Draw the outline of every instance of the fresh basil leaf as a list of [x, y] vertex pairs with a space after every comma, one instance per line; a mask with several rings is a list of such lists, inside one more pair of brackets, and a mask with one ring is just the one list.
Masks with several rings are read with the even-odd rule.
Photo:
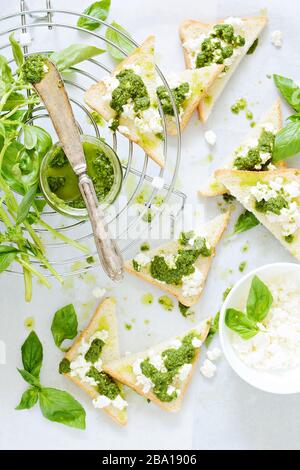
[[36, 185], [30, 188], [26, 193], [19, 206], [18, 207], [17, 215], [16, 224], [21, 224], [27, 217], [29, 213], [31, 207], [35, 199], [37, 191], [38, 186]]
[[251, 229], [260, 224], [260, 223], [252, 212], [251, 212], [247, 210], [241, 214], [238, 218], [234, 226], [234, 230], [233, 234], [239, 234]]
[[246, 316], [243, 312], [237, 310], [232, 308], [226, 309], [225, 319], [225, 323], [227, 327], [239, 334], [242, 338], [246, 340], [251, 338], [257, 334], [259, 330], [254, 321]]
[[51, 54], [50, 59], [56, 64], [57, 68], [61, 71], [68, 69], [73, 66], [84, 61], [101, 54], [105, 52], [105, 50], [96, 47], [83, 44], [74, 44], [58, 52]]
[[38, 400], [39, 396], [39, 391], [40, 390], [35, 387], [31, 387], [24, 392], [21, 398], [21, 400], [19, 404], [15, 409], [17, 410], [21, 410], [30, 409], [34, 407]]
[[299, 113], [297, 114], [292, 115], [287, 118], [288, 121], [293, 121], [291, 122], [299, 121], [300, 119], [300, 115]]
[[[116, 31], [110, 28], [107, 28], [105, 37], [112, 42], [121, 48], [124, 52], [128, 54], [132, 53], [135, 48], [136, 48], [130, 40], [124, 37]], [[121, 61], [125, 59], [126, 55], [125, 55], [113, 46], [107, 43], [107, 50], [111, 57], [117, 61]], [[112, 22], [111, 25], [120, 31], [126, 34], [129, 38], [131, 37], [129, 34], [122, 26], [115, 22]]]
[[65, 339], [74, 339], [78, 332], [78, 324], [76, 312], [74, 306], [70, 304], [57, 311], [54, 316], [51, 328], [52, 333], [54, 341], [57, 347], [61, 348], [60, 347], [62, 343]]
[[246, 311], [247, 309], [247, 316], [251, 319], [257, 322], [263, 321], [267, 315], [270, 309], [273, 302], [273, 298], [271, 293], [267, 286], [255, 275], [252, 281], [251, 286], [248, 297]]
[[0, 273], [5, 272], [13, 262], [15, 259], [17, 255], [17, 252], [13, 251], [7, 252], [1, 252], [0, 250]]
[[0, 136], [5, 137], [6, 134], [6, 130], [4, 125], [0, 120]]
[[34, 331], [32, 331], [27, 338], [21, 348], [22, 356], [22, 360], [25, 371], [26, 371], [33, 375], [34, 377], [39, 378], [41, 368], [43, 359], [43, 348], [41, 343], [38, 337]]
[[293, 156], [300, 152], [300, 121], [296, 121], [292, 122], [278, 132], [275, 138], [274, 150], [273, 155], [273, 161], [276, 162]]
[[217, 312], [211, 324], [209, 332], [205, 342], [206, 346], [208, 347], [219, 329], [219, 324], [220, 312]]
[[84, 409], [79, 402], [74, 399], [69, 393], [52, 388], [42, 388], [40, 395], [40, 406], [43, 416], [49, 420], [63, 424], [72, 427], [80, 429], [85, 429], [85, 418], [86, 414]]
[[291, 79], [279, 75], [273, 74], [275, 84], [285, 99], [295, 110], [295, 111], [300, 112], [300, 87]]
[[13, 246], [5, 245], [0, 245], [0, 257], [1, 255], [1, 254], [12, 253], [17, 253], [21, 250], [19, 250]]
[[34, 126], [25, 125], [24, 128], [24, 144], [26, 149], [29, 150], [33, 149], [37, 144], [37, 134]]
[[[25, 96], [20, 93], [16, 92], [13, 92], [9, 97], [6, 102], [3, 109], [5, 111], [9, 111], [15, 108], [15, 107], [23, 105], [26, 100]], [[9, 118], [12, 119], [12, 118], [13, 117]]]
[[13, 84], [13, 76], [12, 71], [9, 65], [7, 60], [4, 56], [0, 55], [0, 91], [1, 91], [0, 95], [4, 92], [7, 86], [11, 85], [12, 82]]
[[[86, 8], [83, 13], [87, 15], [92, 16], [100, 20], [105, 21], [107, 18], [110, 10], [111, 0], [104, 0], [95, 2]], [[78, 27], [87, 29], [91, 31], [95, 30], [101, 27], [101, 23], [82, 17], [78, 19], [77, 25]]]
[[247, 55], [250, 55], [254, 53], [258, 45], [259, 39], [260, 38], [256, 38], [252, 45], [250, 47], [247, 52]]
[[20, 45], [16, 40], [14, 37], [14, 33], [9, 36], [9, 39], [12, 49], [14, 59], [18, 67], [20, 67], [23, 65], [24, 61], [24, 56]]
[[30, 384], [30, 385], [39, 389], [41, 388], [40, 382], [39, 379], [27, 371], [26, 370], [18, 369], [17, 369], [20, 374], [26, 382]]

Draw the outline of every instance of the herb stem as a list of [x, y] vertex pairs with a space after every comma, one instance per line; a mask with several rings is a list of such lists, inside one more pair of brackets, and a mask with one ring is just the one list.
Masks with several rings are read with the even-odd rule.
[[60, 232], [59, 232], [49, 225], [43, 220], [39, 218], [39, 223], [57, 238], [58, 238], [77, 249], [85, 253], [88, 253], [89, 251], [87, 247], [68, 237]]

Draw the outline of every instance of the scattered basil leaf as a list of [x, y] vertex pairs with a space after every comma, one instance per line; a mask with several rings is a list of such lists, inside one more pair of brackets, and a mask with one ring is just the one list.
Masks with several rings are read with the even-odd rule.
[[7, 60], [4, 56], [0, 55], [0, 95], [2, 95], [5, 91], [11, 84], [13, 81], [13, 76], [12, 71], [9, 65]]
[[253, 213], [247, 210], [241, 214], [238, 218], [234, 226], [234, 230], [233, 234], [239, 234], [251, 229], [260, 224], [260, 223]]
[[57, 311], [54, 316], [51, 327], [51, 329], [54, 341], [57, 347], [61, 348], [60, 347], [62, 343], [65, 339], [73, 339], [77, 336], [78, 330], [78, 322], [76, 312], [74, 306], [70, 304]]
[[39, 379], [27, 371], [26, 370], [18, 369], [17, 369], [20, 374], [26, 382], [30, 384], [31, 386], [36, 387], [39, 389], [41, 388], [40, 382]]
[[287, 102], [291, 106], [296, 110], [294, 111], [300, 112], [300, 87], [291, 79], [275, 74], [273, 76], [275, 84], [280, 92]]
[[[116, 31], [110, 28], [107, 28], [105, 37], [112, 42], [121, 48], [124, 52], [128, 54], [132, 53], [135, 48], [136, 48], [130, 40], [124, 37]], [[111, 57], [117, 61], [121, 61], [125, 59], [126, 55], [125, 55], [120, 51], [113, 46], [107, 43], [107, 50]], [[120, 31], [126, 34], [129, 38], [131, 37], [129, 34], [122, 26], [115, 22], [112, 22], [111, 25]]]
[[36, 185], [28, 189], [19, 206], [18, 207], [17, 215], [16, 224], [21, 224], [27, 217], [29, 213], [31, 207], [35, 199], [37, 191], [38, 186]]
[[[95, 2], [86, 8], [83, 13], [87, 15], [92, 16], [100, 20], [105, 21], [107, 18], [110, 10], [111, 0], [104, 0]], [[101, 27], [101, 23], [92, 20], [87, 18], [81, 17], [77, 23], [77, 27], [84, 28], [91, 31], [95, 30]]]
[[37, 403], [39, 396], [39, 391], [40, 390], [35, 387], [31, 387], [24, 392], [21, 398], [19, 405], [14, 409], [18, 410], [22, 410], [29, 409], [33, 408], [36, 403]]
[[225, 319], [225, 323], [227, 327], [239, 334], [242, 338], [246, 340], [252, 338], [257, 334], [259, 330], [254, 321], [246, 316], [243, 312], [237, 310], [232, 308], [226, 309]]
[[248, 296], [246, 309], [247, 311], [247, 316], [251, 319], [257, 322], [262, 322], [267, 315], [270, 309], [273, 302], [273, 298], [271, 293], [267, 286], [256, 276], [254, 276]]
[[209, 332], [207, 337], [205, 341], [206, 347], [208, 347], [219, 329], [219, 324], [220, 312], [217, 312], [211, 324]]
[[60, 423], [72, 427], [80, 429], [85, 429], [85, 418], [86, 414], [85, 411], [79, 402], [74, 399], [69, 393], [52, 388], [43, 388], [40, 393], [40, 407], [44, 417], [51, 421]]
[[24, 56], [20, 45], [16, 40], [14, 37], [14, 36], [13, 32], [9, 37], [9, 39], [12, 49], [14, 59], [18, 67], [20, 67], [23, 65], [24, 61]]
[[247, 52], [247, 55], [250, 55], [254, 53], [258, 45], [259, 39], [260, 38], [256, 38], [252, 45], [250, 47]]
[[278, 132], [275, 138], [274, 150], [273, 155], [273, 161], [276, 162], [291, 157], [300, 152], [300, 121], [297, 120], [290, 123], [285, 127]]
[[34, 331], [32, 331], [27, 338], [21, 348], [22, 356], [22, 361], [25, 371], [33, 375], [34, 377], [39, 378], [41, 368], [43, 359], [43, 348], [41, 343], [38, 337]]
[[[26, 100], [25, 96], [20, 93], [16, 92], [12, 92], [5, 104], [3, 111], [9, 111], [13, 109], [18, 106], [21, 106]], [[9, 118], [12, 119], [12, 118], [13, 117]]]
[[58, 70], [62, 71], [70, 68], [77, 64], [96, 56], [101, 54], [105, 52], [105, 50], [96, 47], [83, 44], [74, 44], [58, 52], [51, 54], [50, 58], [57, 66]]

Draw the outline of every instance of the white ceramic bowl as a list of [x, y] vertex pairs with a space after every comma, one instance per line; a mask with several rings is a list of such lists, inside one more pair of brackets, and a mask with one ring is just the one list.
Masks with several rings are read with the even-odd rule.
[[231, 366], [234, 370], [244, 381], [261, 390], [272, 393], [279, 394], [291, 394], [300, 392], [300, 366], [282, 371], [263, 371], [248, 367], [239, 357], [232, 346], [232, 337], [236, 334], [225, 325], [225, 313], [228, 308], [235, 308], [244, 310], [251, 283], [254, 275], [256, 275], [264, 282], [268, 285], [268, 283], [279, 279], [283, 284], [288, 283], [291, 278], [299, 284], [300, 291], [300, 265], [293, 263], [276, 263], [263, 266], [249, 273], [236, 283], [226, 299], [221, 309], [219, 329], [222, 348], [225, 356]]

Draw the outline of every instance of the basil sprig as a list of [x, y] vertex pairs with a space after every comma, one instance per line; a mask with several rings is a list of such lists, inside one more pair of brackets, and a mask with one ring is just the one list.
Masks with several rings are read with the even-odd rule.
[[258, 322], [262, 322], [268, 314], [273, 302], [273, 298], [271, 293], [267, 286], [256, 276], [254, 276], [251, 285], [247, 300], [246, 311], [245, 313], [233, 308], [226, 309], [225, 320], [226, 326], [240, 335], [243, 339], [247, 340], [255, 336], [259, 331], [257, 324]]
[[46, 388], [41, 385], [40, 380], [40, 375], [43, 359], [43, 347], [38, 337], [35, 332], [31, 332], [21, 348], [22, 356], [22, 361], [24, 369], [17, 369], [23, 378], [30, 386], [23, 394], [19, 404], [16, 408], [16, 410], [32, 409], [39, 401], [41, 411], [44, 417], [51, 421], [57, 422], [68, 426], [80, 429], [85, 429], [85, 419], [86, 413], [80, 403], [76, 400], [67, 392], [52, 388]]
[[52, 321], [51, 330], [53, 337], [56, 346], [60, 348], [63, 341], [67, 339], [73, 340], [77, 336], [78, 330], [78, 322], [76, 312], [74, 306], [71, 304], [67, 305], [56, 312]]
[[299, 152], [300, 152], [300, 88], [292, 79], [274, 74], [274, 80], [275, 84], [289, 105], [294, 109], [296, 113], [288, 118], [291, 122], [289, 123], [277, 133], [275, 140], [273, 156], [273, 161], [276, 162], [291, 157]]
[[[84, 10], [83, 14], [91, 16], [103, 21], [107, 19], [109, 13], [111, 2], [111, 0], [104, 0], [98, 1], [93, 3]], [[101, 27], [101, 23], [88, 18], [80, 17], [77, 23], [77, 26], [91, 31], [95, 30]]]

